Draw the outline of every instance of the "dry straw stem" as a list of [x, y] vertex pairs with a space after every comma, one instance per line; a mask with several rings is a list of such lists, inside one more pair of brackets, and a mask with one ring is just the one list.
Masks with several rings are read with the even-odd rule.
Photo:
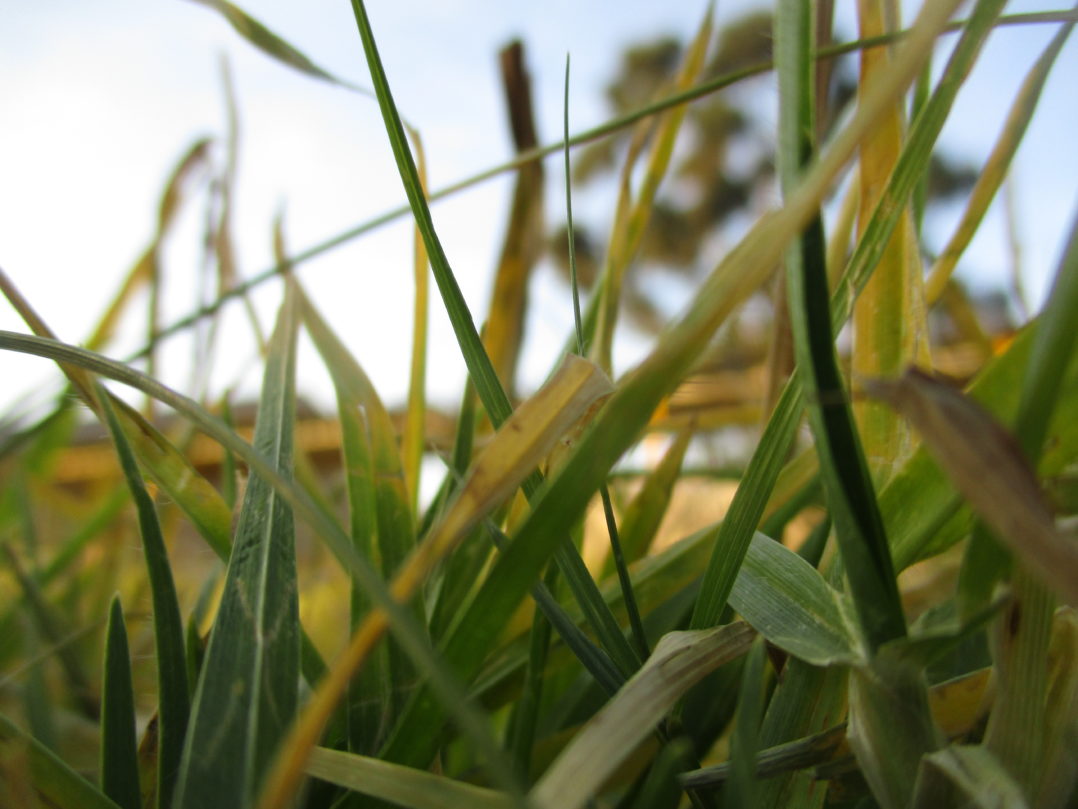
[[912, 367], [896, 381], [866, 380], [863, 384], [868, 394], [888, 404], [908, 419], [922, 434], [931, 453], [965, 498], [1014, 554], [1061, 598], [1072, 606], [1078, 605], [1078, 541], [1058, 529], [1027, 459], [1013, 437], [980, 406], [953, 387]]
[[549, 768], [530, 794], [531, 801], [540, 809], [575, 809], [584, 805], [688, 689], [713, 670], [747, 652], [756, 634], [746, 623], [737, 622], [714, 629], [670, 633], [664, 636], [644, 665], [605, 707], [589, 721]]
[[[570, 354], [550, 381], [511, 415], [473, 464], [456, 499], [442, 519], [406, 561], [390, 587], [392, 598], [401, 603], [408, 602], [437, 565], [491, 509], [511, 495], [553, 448], [559, 439], [601, 398], [609, 394], [613, 387], [605, 375], [591, 362]], [[376, 608], [367, 616], [302, 713], [282, 748], [261, 795], [260, 809], [284, 809], [302, 778], [307, 759], [349, 682], [389, 626], [386, 612]]]

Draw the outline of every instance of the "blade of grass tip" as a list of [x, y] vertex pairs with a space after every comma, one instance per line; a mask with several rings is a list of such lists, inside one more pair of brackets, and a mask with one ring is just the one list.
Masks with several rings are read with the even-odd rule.
[[[854, 378], [891, 376], [912, 362], [928, 362], [927, 326], [923, 290], [923, 276], [912, 216], [908, 204], [902, 210], [869, 281], [865, 285], [854, 306], [851, 372]], [[902, 149], [904, 122], [903, 99], [897, 99], [872, 136], [862, 144], [859, 157], [860, 210], [858, 216], [858, 235], [864, 232]], [[908, 425], [880, 402], [858, 400], [853, 407], [866, 460], [874, 480], [882, 484], [913, 449]], [[898, 20], [886, 20], [885, 0], [861, 0], [858, 4], [859, 33], [863, 39], [882, 34]], [[890, 70], [891, 55], [889, 47], [862, 49], [860, 56], [861, 91], [868, 87], [874, 75]]]
[[4, 715], [0, 713], [0, 740], [6, 744], [14, 743], [25, 748], [29, 766], [29, 775], [35, 789], [48, 801], [57, 806], [85, 809], [124, 809], [89, 782], [46, 747], [23, 731]]
[[100, 772], [102, 791], [124, 809], [141, 809], [141, 803], [136, 743], [136, 725], [129, 650], [122, 608], [117, 594], [112, 601], [107, 624], [102, 695]]
[[[863, 453], [846, 400], [835, 354], [825, 262], [822, 223], [818, 211], [799, 242], [786, 252], [787, 280], [798, 372], [809, 400], [808, 414], [819, 457], [822, 478], [862, 629], [871, 652], [884, 642], [905, 636], [905, 621], [884, 528]], [[812, 132], [811, 115], [812, 64], [809, 58], [810, 31], [808, 9], [799, 2], [785, 2], [776, 16], [776, 55], [780, 94], [779, 172], [786, 195], [795, 188], [812, 149], [807, 133]]]
[[[248, 805], [256, 793], [277, 748], [297, 710], [300, 646], [293, 513], [270, 483], [253, 473], [246, 490], [223, 594], [193, 703], [191, 718], [176, 785], [175, 805], [180, 808]], [[297, 308], [297, 294], [290, 283], [269, 350], [255, 433], [255, 446], [269, 456], [278, 472], [287, 477], [291, 471]]]
[[104, 414], [138, 513], [140, 531], [152, 596], [158, 682], [159, 746], [157, 765], [158, 809], [169, 809], [177, 772], [179, 768], [190, 708], [183, 625], [168, 556], [153, 502], [145, 488], [132, 451], [106, 395], [100, 395]]
[[1005, 124], [977, 178], [960, 221], [930, 270], [926, 284], [926, 297], [930, 304], [939, 298], [959, 259], [979, 228], [985, 214], [1006, 176], [1012, 160], [1032, 118], [1051, 69], [1075, 25], [1071, 20], [1060, 28], [1027, 74], [1009, 110]]
[[[473, 384], [493, 425], [498, 428], [512, 413], [511, 405], [485, 350], [435, 230], [403, 129], [378, 52], [362, 0], [352, 0], [354, 13], [384, 121], [405, 190], [418, 226], [423, 234], [435, 278]], [[616, 622], [607, 609], [577, 550], [565, 536], [556, 552], [556, 560], [577, 599], [581, 601], [589, 620], [616, 662], [628, 673], [639, 665], [637, 654], [625, 640]], [[540, 479], [534, 474], [524, 484], [525, 494], [532, 500]]]
[[[417, 516], [422, 460], [425, 444], [426, 396], [425, 390], [428, 342], [429, 302], [429, 261], [421, 232], [416, 225], [413, 235], [414, 269], [414, 285], [413, 335], [406, 422], [401, 451], [412, 513]], [[425, 153], [419, 133], [413, 129], [410, 133], [417, 159], [417, 174], [425, 193], [427, 185], [427, 175]]]
[[[358, 575], [381, 608], [411, 657], [427, 676], [432, 690], [491, 765], [490, 776], [511, 794], [521, 794], [508, 764], [502, 765], [503, 755], [489, 732], [489, 726], [463, 688], [450, 673], [445, 662], [436, 655], [409, 611], [395, 600], [382, 580], [355, 552], [348, 537], [337, 522], [329, 520], [305, 493], [281, 475], [262, 453], [253, 448], [197, 403], [128, 366], [84, 349], [44, 338], [0, 330], [0, 350], [13, 350], [72, 365], [123, 383], [143, 392], [150, 391], [160, 401], [169, 405], [207, 434], [240, 457], [258, 476], [268, 481], [287, 503], [318, 533], [348, 570]], [[332, 711], [334, 701], [328, 713], [310, 728], [308, 748], [316, 743], [324, 723]], [[353, 669], [340, 667], [346, 670], [345, 679], [325, 688], [343, 688]], [[292, 793], [283, 791], [271, 794], [278, 800], [288, 801]], [[332, 670], [327, 673], [327, 680], [335, 674]]]
[[586, 805], [607, 778], [691, 686], [720, 665], [747, 652], [756, 634], [746, 624], [735, 623], [721, 628], [693, 632], [676, 632], [665, 635], [645, 664], [612, 700], [588, 722], [546, 771], [530, 794], [531, 801], [539, 808], [573, 809]]
[[369, 96], [373, 96], [370, 90], [353, 84], [318, 66], [304, 54], [237, 6], [225, 0], [190, 0], [217, 11], [229, 23], [238, 34], [259, 50], [276, 60], [310, 77]]

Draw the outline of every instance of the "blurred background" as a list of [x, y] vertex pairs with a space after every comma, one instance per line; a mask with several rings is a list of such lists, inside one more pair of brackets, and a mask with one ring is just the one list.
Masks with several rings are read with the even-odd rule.
[[[231, 76], [237, 140], [231, 228], [237, 279], [248, 278], [273, 266], [272, 223], [281, 214], [289, 253], [305, 251], [403, 204], [404, 196], [376, 104], [364, 95], [303, 76], [257, 51], [210, 8], [182, 0], [48, 0], [0, 6], [0, 264], [64, 341], [84, 341], [155, 234], [159, 200], [172, 169], [198, 138], [211, 137], [204, 167], [183, 184], [186, 200], [161, 247], [160, 326], [171, 324], [211, 297], [204, 252], [206, 224], [220, 198], [209, 179], [226, 170], [229, 119], [225, 73]], [[581, 131], [643, 104], [660, 89], [706, 9], [703, 2], [459, 2], [370, 3], [374, 29], [399, 108], [424, 138], [430, 188], [436, 190], [511, 158], [514, 150], [497, 52], [515, 37], [523, 42], [539, 143], [561, 138], [565, 53], [572, 54], [571, 132]], [[772, 77], [764, 75], [694, 105], [689, 138], [682, 138], [632, 282], [614, 361], [618, 372], [628, 369], [751, 219], [776, 201], [769, 164], [776, 113]], [[1078, 126], [1072, 79], [1078, 72], [1078, 49], [1071, 42], [1057, 63], [1005, 193], [1011, 208], [997, 203], [961, 264], [958, 277], [978, 295], [999, 291], [998, 308], [1014, 322], [1042, 299], [1075, 198], [1078, 158], [1071, 136]], [[298, 275], [367, 371], [388, 405], [400, 405], [407, 393], [413, 297], [411, 223], [402, 217], [303, 262]], [[1055, 28], [1028, 24], [996, 30], [945, 131], [923, 233], [927, 252], [941, 248], [1024, 74]], [[484, 319], [513, 193], [514, 174], [508, 172], [439, 201], [432, 210], [443, 244], [477, 322]], [[545, 160], [544, 245], [530, 282], [531, 307], [517, 381], [519, 391], [531, 390], [548, 372], [573, 323], [568, 286], [559, 258], [564, 254], [564, 187], [560, 154]], [[370, 86], [351, 7], [344, 0], [247, 0], [242, 8], [331, 73], [357, 85]], [[601, 257], [613, 212], [628, 130], [622, 136], [574, 150], [575, 206], [583, 273], [590, 256]], [[743, 0], [718, 3], [713, 74], [767, 57], [767, 4]], [[246, 399], [258, 388], [257, 344], [242, 304], [233, 300], [224, 310], [209, 392], [234, 388]], [[27, 413], [62, 389], [58, 372], [43, 360], [4, 354], [0, 413]], [[428, 390], [434, 405], [455, 409], [465, 371], [438, 297], [432, 294]], [[196, 354], [196, 329], [164, 341], [155, 374], [189, 394]], [[105, 353], [123, 359], [146, 343], [145, 317], [126, 317]], [[330, 387], [318, 364], [300, 359], [301, 391], [319, 406], [330, 403]], [[260, 285], [250, 297], [263, 329], [268, 331], [281, 294], [277, 280]], [[853, 56], [834, 62], [833, 103], [839, 111], [857, 64]], [[855, 3], [835, 3], [836, 39], [855, 38]], [[27, 330], [9, 306], [0, 303], [0, 329]], [[1012, 2], [1007, 13], [1045, 9], [1043, 2]], [[907, 23], [918, 4], [905, 3]]]

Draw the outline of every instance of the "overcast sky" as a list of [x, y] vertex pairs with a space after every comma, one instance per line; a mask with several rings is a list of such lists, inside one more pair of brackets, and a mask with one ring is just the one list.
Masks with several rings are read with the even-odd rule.
[[[77, 343], [85, 337], [153, 232], [158, 196], [171, 167], [197, 136], [225, 131], [219, 60], [227, 55], [238, 92], [242, 134], [235, 224], [241, 274], [251, 276], [271, 265], [270, 230], [276, 211], [285, 208], [289, 246], [297, 252], [397, 206], [404, 198], [376, 105], [367, 98], [301, 77], [249, 47], [211, 10], [184, 0], [40, 0], [25, 2], [0, 2], [0, 264], [63, 339]], [[398, 106], [423, 135], [434, 189], [510, 157], [495, 52], [513, 36], [523, 36], [533, 77], [540, 138], [547, 143], [560, 135], [563, 69], [567, 50], [573, 58], [572, 129], [584, 129], [610, 116], [601, 95], [624, 45], [666, 33], [689, 37], [699, 23], [704, 3], [471, 0], [422, 2], [370, 2], [371, 18]], [[299, 275], [391, 404], [404, 399], [411, 314], [410, 225], [402, 220], [305, 264]], [[1016, 190], [1027, 279], [1036, 300], [1042, 295], [1076, 204], [1078, 108], [1072, 83], [1078, 74], [1078, 50], [1072, 41], [1060, 58], [1034, 124], [1017, 159]], [[1053, 30], [1051, 26], [999, 30], [960, 99], [942, 142], [952, 153], [978, 164], [991, 146], [1019, 81]], [[435, 205], [435, 223], [476, 319], [485, 307], [511, 189], [504, 176]], [[247, 0], [243, 7], [329, 70], [359, 84], [369, 84], [351, 7], [345, 0]], [[534, 289], [533, 337], [526, 360], [532, 379], [542, 375], [571, 322], [567, 296], [541, 271]], [[199, 221], [195, 208], [169, 244], [165, 323], [190, 311]], [[437, 299], [432, 302], [432, 392], [443, 403], [455, 402], [464, 371]], [[971, 251], [965, 268], [978, 267], [981, 284], [1001, 281], [1007, 262], [1000, 217], [995, 216]], [[0, 412], [20, 393], [56, 376], [43, 361], [4, 354]], [[240, 308], [231, 305], [226, 320], [230, 351], [220, 378], [230, 380], [253, 358]], [[190, 345], [171, 340], [165, 354], [166, 380], [183, 388]], [[271, 282], [255, 296], [264, 324], [270, 326], [281, 289]], [[560, 163], [549, 163], [551, 206], [561, 200]], [[0, 329], [26, 330], [6, 304], [0, 304]], [[301, 380], [324, 389], [320, 371], [301, 358]], [[720, 25], [753, 2], [720, 2]], [[110, 354], [119, 356], [139, 344], [142, 336], [130, 332]], [[838, 0], [845, 33], [852, 32], [852, 0]], [[1043, 10], [1041, 2], [1013, 2], [1007, 11]]]

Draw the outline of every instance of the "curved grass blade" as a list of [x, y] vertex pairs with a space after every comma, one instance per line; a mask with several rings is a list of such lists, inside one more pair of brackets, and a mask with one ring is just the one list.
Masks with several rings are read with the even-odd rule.
[[[292, 511], [268, 481], [252, 473], [245, 495], [221, 603], [215, 622], [193, 702], [191, 719], [177, 780], [175, 806], [187, 809], [249, 805], [266, 773], [271, 758], [292, 721], [298, 698], [300, 639]], [[270, 345], [255, 431], [254, 445], [271, 459], [278, 473], [287, 477], [291, 473], [297, 304], [295, 290], [290, 283]]]
[[[887, 540], [868, 469], [848, 405], [836, 359], [832, 329], [822, 221], [818, 212], [798, 243], [786, 252], [786, 276], [798, 374], [809, 401], [808, 411], [824, 485], [855, 604], [870, 652], [882, 643], [905, 636], [905, 623]], [[812, 64], [809, 57], [810, 28], [807, 6], [796, 1], [781, 3], [776, 19], [776, 53], [780, 103], [778, 166], [785, 194], [797, 187], [801, 173], [813, 150], [807, 134], [812, 132]]]
[[730, 596], [730, 603], [741, 616], [772, 644], [816, 666], [857, 663], [866, 658], [843, 595], [829, 586], [821, 574], [793, 551], [761, 534], [755, 534], [749, 547]]
[[[926, 310], [923, 291], [923, 273], [910, 203], [906, 203], [871, 275], [858, 297], [852, 316], [851, 376], [857, 378], [893, 375], [913, 361], [928, 361]], [[901, 152], [905, 125], [904, 102], [899, 98], [871, 137], [862, 145], [858, 165], [859, 205], [858, 236], [866, 227]], [[887, 408], [876, 402], [859, 400], [852, 405], [864, 453], [873, 481], [885, 482], [912, 450], [908, 426]], [[885, 20], [885, 3], [869, 1], [857, 4], [859, 33], [865, 39], [885, 33], [897, 20]], [[861, 50], [859, 87], [866, 88], [873, 76], [890, 69], [891, 52], [886, 46]], [[811, 71], [812, 63], [807, 53], [802, 66]], [[777, 68], [782, 69], [782, 58], [777, 58]]]
[[[314, 504], [308, 495], [280, 474], [262, 453], [251, 447], [216, 417], [208, 413], [197, 403], [128, 366], [86, 350], [50, 339], [0, 330], [0, 350], [13, 350], [72, 365], [126, 384], [147, 393], [178, 411], [204, 432], [243, 460], [255, 474], [268, 481], [287, 503], [317, 532], [349, 571], [357, 575], [379, 606], [388, 616], [393, 629], [412, 658], [428, 678], [431, 687], [463, 730], [490, 761], [498, 763], [502, 757], [485, 721], [467, 694], [430, 646], [423, 632], [409, 612], [392, 597], [384, 582], [356, 552], [341, 527]], [[517, 788], [509, 767], [491, 766], [491, 775], [510, 791]], [[317, 729], [309, 744], [317, 743]]]
[[0, 742], [16, 744], [25, 748], [29, 766], [29, 778], [35, 789], [48, 801], [57, 806], [84, 809], [124, 809], [104, 794], [46, 747], [20, 729], [4, 715], [0, 713]]
[[107, 624], [102, 696], [100, 776], [102, 791], [124, 809], [141, 809], [136, 739], [136, 725], [129, 650], [122, 608], [117, 594], [112, 601]]
[[[399, 116], [382, 66], [368, 18], [362, 0], [353, 0], [353, 9], [389, 138], [407, 196], [425, 243], [435, 278], [473, 384], [493, 425], [497, 428], [512, 414], [512, 407], [484, 348], [435, 230]], [[596, 586], [575, 548], [564, 535], [560, 533], [561, 544], [556, 553], [556, 561], [563, 575], [610, 655], [626, 674], [635, 669], [639, 663], [636, 653], [626, 641], [615, 621], [606, 609]], [[538, 486], [538, 477], [530, 476], [524, 483], [525, 493], [531, 500]]]
[[159, 716], [158, 727], [157, 784], [158, 808], [169, 809], [175, 783], [175, 775], [179, 768], [190, 708], [183, 624], [166, 549], [153, 502], [146, 490], [130, 447], [104, 389], [99, 387], [103, 412], [118, 453], [122, 468], [138, 512], [140, 531], [152, 595], [158, 681]]
[[319, 747], [314, 749], [307, 767], [307, 774], [337, 785], [400, 805], [422, 809], [457, 809], [462, 806], [477, 809], [510, 809], [517, 805], [508, 795], [425, 771], [402, 766], [374, 758]]
[[215, 10], [246, 40], [253, 46], [280, 62], [311, 77], [351, 90], [367, 95], [371, 95], [370, 90], [360, 87], [340, 78], [318, 66], [305, 55], [237, 6], [227, 0], [190, 0]]
[[646, 736], [687, 690], [714, 669], [748, 651], [755, 634], [746, 624], [737, 623], [719, 628], [692, 632], [676, 632], [665, 635], [644, 665], [622, 689], [574, 738], [547, 770], [529, 795], [539, 809], [576, 809], [592, 798], [606, 779]]

